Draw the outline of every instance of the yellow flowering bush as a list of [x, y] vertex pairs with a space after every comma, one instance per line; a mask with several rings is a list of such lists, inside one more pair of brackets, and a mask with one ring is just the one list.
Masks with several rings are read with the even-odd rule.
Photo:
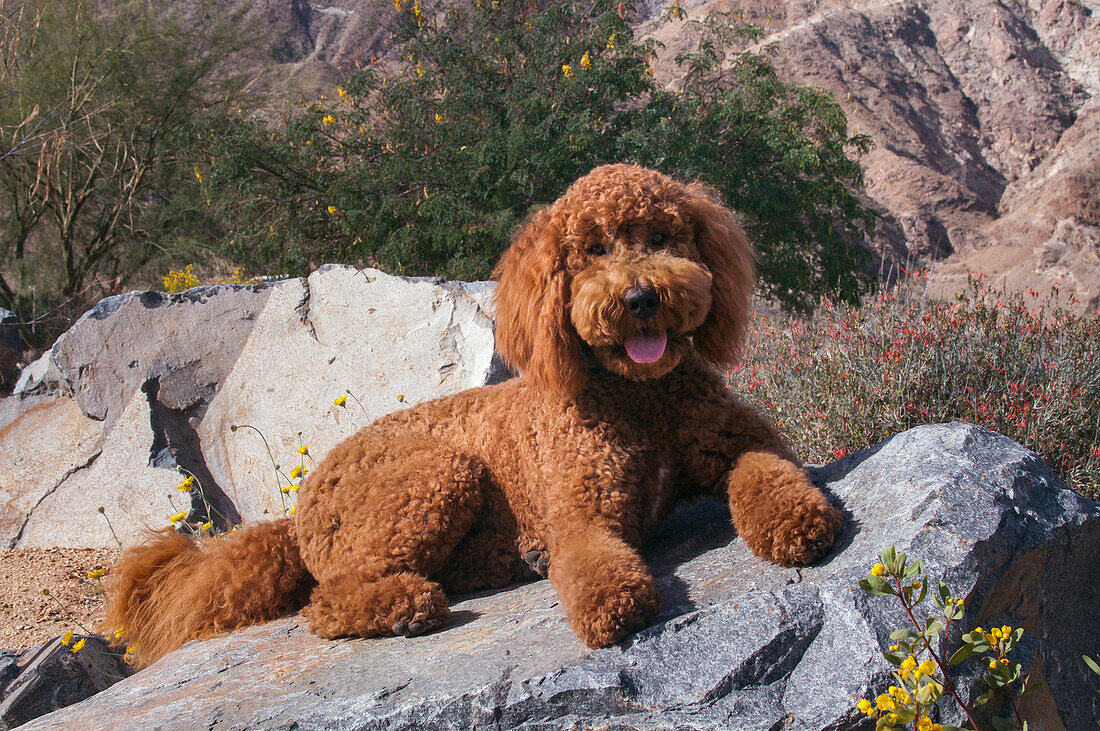
[[162, 277], [162, 281], [165, 293], [179, 293], [200, 285], [199, 279], [194, 273], [194, 264], [189, 264], [182, 269], [170, 270], [166, 276]]
[[[876, 729], [892, 729], [911, 724], [916, 731], [949, 731], [957, 728], [936, 723], [931, 716], [938, 701], [946, 694], [956, 701], [975, 731], [981, 729], [973, 714], [973, 708], [962, 700], [948, 674], [948, 669], [976, 655], [981, 656], [984, 668], [983, 680], [987, 690], [972, 700], [975, 708], [996, 699], [1009, 702], [1016, 720], [1025, 731], [1028, 724], [1020, 718], [1018, 701], [1040, 686], [1027, 676], [1021, 679], [1022, 666], [1006, 657], [1023, 636], [1024, 630], [1006, 625], [987, 631], [980, 627], [962, 635], [962, 646], [948, 658], [936, 651], [940, 635], [947, 636], [951, 623], [964, 617], [964, 600], [953, 596], [946, 584], [941, 581], [930, 591], [930, 583], [920, 559], [910, 564], [905, 553], [898, 552], [891, 546], [881, 552], [881, 562], [874, 564], [867, 577], [859, 581], [859, 587], [872, 594], [896, 597], [915, 629], [902, 628], [890, 634], [893, 642], [882, 656], [895, 667], [894, 674], [897, 683], [872, 701], [861, 699], [855, 707], [859, 712], [876, 719]], [[1009, 719], [993, 716], [990, 722], [997, 731], [1017, 728]], [[930, 597], [938, 612], [925, 613], [923, 624], [917, 617], [918, 609]]]

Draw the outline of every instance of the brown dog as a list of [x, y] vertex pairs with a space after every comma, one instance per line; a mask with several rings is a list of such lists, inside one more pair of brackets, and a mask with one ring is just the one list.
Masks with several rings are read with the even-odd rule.
[[527, 224], [497, 267], [496, 319], [498, 352], [523, 373], [521, 378], [443, 398], [383, 417], [332, 450], [302, 486], [296, 517], [261, 523], [219, 540], [196, 541], [167, 530], [126, 553], [117, 571], [108, 623], [123, 628], [144, 665], [185, 642], [279, 616], [302, 607], [312, 632], [325, 637], [419, 634], [444, 625], [449, 615], [446, 593], [501, 587], [530, 576], [531, 568], [549, 576], [575, 633], [590, 647], [608, 646], [640, 627], [658, 611], [659, 596], [639, 548], [677, 501], [701, 495], [728, 499], [738, 533], [757, 555], [785, 566], [814, 560], [832, 543], [842, 516], [811, 483], [773, 427], [733, 396], [713, 367], [733, 364], [746, 333], [753, 279], [753, 255], [741, 229], [708, 189], [634, 166], [614, 165], [594, 169]]

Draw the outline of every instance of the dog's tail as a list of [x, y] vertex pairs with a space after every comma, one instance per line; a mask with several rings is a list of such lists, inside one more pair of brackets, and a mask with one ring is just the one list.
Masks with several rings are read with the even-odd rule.
[[231, 534], [197, 540], [181, 535], [170, 528], [152, 533], [144, 544], [128, 549], [115, 569], [105, 627], [128, 645], [136, 665], [143, 668], [191, 639], [212, 636], [244, 626], [274, 619], [304, 606], [314, 581], [303, 564], [298, 547], [296, 521], [286, 518], [256, 524]]

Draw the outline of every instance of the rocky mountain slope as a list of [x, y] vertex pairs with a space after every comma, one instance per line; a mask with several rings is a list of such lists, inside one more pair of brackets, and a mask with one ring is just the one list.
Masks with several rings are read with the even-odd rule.
[[[875, 247], [902, 264], [935, 261], [932, 288], [946, 295], [965, 283], [967, 269], [998, 275], [1013, 288], [1047, 289], [1056, 284], [1081, 300], [1080, 309], [1095, 310], [1100, 302], [1100, 27], [1099, 0], [759, 0], [750, 4], [723, 0], [680, 0], [680, 6], [696, 19], [712, 10], [744, 9], [745, 19], [767, 30], [761, 45], [776, 44], [776, 61], [787, 78], [833, 91], [848, 115], [852, 130], [870, 134], [876, 146], [863, 160], [870, 202], [885, 215]], [[260, 32], [270, 34], [272, 65], [261, 71], [258, 87], [270, 93], [292, 89], [306, 95], [332, 93], [341, 67], [384, 55], [395, 8], [392, 3], [334, 0], [281, 4], [268, 0], [252, 7]], [[666, 45], [657, 73], [672, 84], [677, 70], [671, 59], [691, 41], [682, 24], [656, 24], [669, 0], [649, 0], [639, 4], [641, 26]]]
[[[878, 245], [898, 259], [934, 261], [932, 288], [947, 295], [965, 284], [967, 269], [1000, 276], [1013, 288], [1049, 289], [1053, 284], [1081, 300], [1080, 308], [1095, 311], [1100, 300], [1100, 82], [1100, 5], [1074, 0], [763, 0], [745, 8], [745, 18], [769, 33], [760, 45], [777, 44], [776, 60], [786, 78], [832, 91], [848, 115], [852, 130], [870, 134], [876, 145], [863, 161], [869, 199], [885, 216]], [[670, 59], [688, 40], [672, 26], [657, 31]], [[737, 6], [725, 0], [683, 3], [693, 17]], [[665, 63], [664, 74], [673, 75], [672, 63]]]

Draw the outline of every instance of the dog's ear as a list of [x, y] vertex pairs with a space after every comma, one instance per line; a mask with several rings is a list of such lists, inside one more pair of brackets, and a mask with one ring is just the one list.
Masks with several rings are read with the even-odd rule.
[[687, 186], [689, 198], [687, 202], [694, 224], [696, 245], [712, 276], [712, 307], [707, 319], [694, 335], [695, 349], [704, 360], [717, 367], [727, 367], [736, 363], [743, 345], [751, 316], [751, 301], [755, 277], [754, 253], [743, 230], [731, 212], [719, 203], [717, 194], [707, 186], [697, 183]]
[[551, 209], [543, 209], [532, 216], [503, 256], [492, 275], [498, 282], [495, 299], [496, 348], [508, 365], [518, 369], [543, 393], [574, 396], [583, 388], [586, 376], [580, 340], [569, 319], [570, 278], [567, 271], [563, 232]]

